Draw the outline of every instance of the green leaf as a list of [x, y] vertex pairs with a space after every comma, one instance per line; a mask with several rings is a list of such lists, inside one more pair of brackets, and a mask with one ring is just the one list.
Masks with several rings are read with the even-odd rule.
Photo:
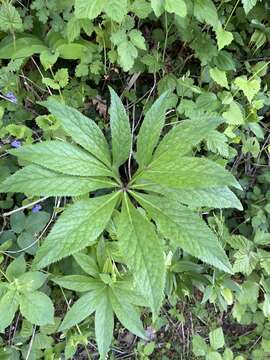
[[23, 211], [19, 211], [14, 213], [10, 216], [10, 224], [12, 231], [18, 234], [22, 232], [24, 230], [25, 226], [26, 217]]
[[158, 158], [159, 159], [153, 161], [138, 177], [140, 179], [149, 181], [164, 186], [175, 188], [203, 188], [214, 187], [233, 186], [241, 189], [239, 184], [231, 173], [226, 170], [220, 165], [205, 158], [186, 157], [171, 159], [171, 153], [165, 153]]
[[218, 21], [218, 17], [217, 10], [212, 0], [194, 0], [194, 16], [201, 22], [205, 22], [215, 28], [217, 25]]
[[43, 293], [38, 291], [32, 292], [25, 292], [21, 294], [20, 299], [20, 310], [23, 316], [29, 321], [33, 324], [41, 326], [54, 323], [54, 309], [53, 304], [49, 297]]
[[140, 166], [141, 167], [149, 164], [151, 160], [154, 149], [157, 144], [163, 127], [165, 122], [165, 116], [167, 108], [168, 92], [166, 92], [160, 96], [146, 113], [145, 117], [140, 129], [137, 139], [137, 148], [136, 159]]
[[66, 31], [68, 42], [73, 42], [78, 36], [79, 38], [81, 27], [80, 20], [74, 17], [71, 17], [67, 24]]
[[30, 271], [23, 274], [19, 277], [17, 281], [17, 285], [20, 289], [22, 291], [32, 292], [39, 289], [45, 282], [48, 276], [49, 275], [36, 271], [32, 272]]
[[19, 14], [19, 13], [13, 5], [9, 3], [3, 3], [0, 7], [0, 30], [5, 32], [10, 31], [14, 32], [15, 31], [22, 31], [23, 29], [23, 25], [22, 20]]
[[98, 160], [78, 147], [65, 142], [54, 140], [56, 141], [47, 141], [32, 145], [26, 145], [17, 149], [9, 150], [9, 153], [18, 157], [19, 159], [32, 162], [49, 169], [69, 175], [86, 176], [108, 176], [112, 175], [110, 170]]
[[187, 8], [186, 4], [184, 0], [165, 0], [165, 10], [170, 13], [175, 13], [175, 14], [180, 16], [181, 17], [185, 17], [187, 14]]
[[213, 349], [216, 350], [220, 349], [221, 348], [225, 345], [225, 342], [222, 328], [220, 327], [214, 330], [209, 333], [210, 344]]
[[119, 245], [120, 250], [124, 256], [126, 263], [133, 273], [137, 284], [141, 293], [149, 300], [149, 304], [153, 312], [154, 317], [156, 317], [159, 311], [162, 302], [165, 277], [165, 264], [163, 250], [163, 245], [161, 240], [156, 234], [152, 224], [134, 207], [126, 194], [123, 204], [120, 218], [118, 231]]
[[8, 36], [0, 42], [0, 59], [19, 59], [31, 56], [36, 53], [40, 53], [45, 50], [48, 50], [48, 48], [41, 40], [34, 36], [25, 33], [22, 37], [17, 37], [14, 44], [13, 36]]
[[[213, 188], [191, 189], [161, 189], [160, 192], [165, 195], [180, 202], [193, 208], [207, 207], [212, 208], [220, 208], [218, 209], [227, 208], [235, 208], [241, 210], [243, 210], [242, 204], [231, 190], [226, 187], [221, 188]], [[149, 190], [155, 189], [151, 187], [147, 189]]]
[[48, 170], [37, 165], [28, 165], [11, 176], [6, 179], [0, 186], [0, 192], [20, 192], [35, 196], [76, 196], [88, 193], [94, 190], [105, 188], [115, 187], [117, 183], [104, 179], [86, 177], [80, 177], [61, 174], [53, 171]]
[[245, 122], [243, 114], [240, 107], [237, 102], [233, 101], [232, 101], [229, 106], [229, 109], [222, 114], [222, 115], [228, 124], [233, 125], [243, 125]]
[[185, 207], [175, 200], [151, 195], [132, 193], [139, 202], [149, 213], [156, 223], [160, 231], [166, 238], [170, 239], [173, 244], [180, 247], [189, 254], [226, 272], [232, 272], [231, 266], [225, 253], [218, 240], [214, 234], [200, 217], [189, 209]]
[[208, 348], [206, 343], [204, 339], [199, 335], [194, 335], [192, 338], [192, 349], [195, 356], [205, 356]]
[[98, 266], [96, 262], [92, 257], [80, 252], [81, 253], [74, 254], [73, 256], [76, 261], [78, 264], [82, 269], [84, 271], [88, 274], [94, 277], [96, 277], [99, 273], [100, 272]]
[[130, 39], [134, 46], [135, 46], [140, 49], [145, 50], [146, 50], [145, 39], [143, 36], [141, 31], [134, 29], [129, 33], [129, 35]]
[[77, 300], [72, 306], [65, 316], [63, 321], [58, 330], [61, 331], [69, 329], [75, 325], [79, 324], [82, 321], [92, 314], [95, 310], [103, 296], [104, 290], [103, 288], [102, 290], [98, 290], [90, 292], [84, 295]]
[[75, 0], [75, 17], [81, 19], [87, 18], [91, 19], [95, 19], [102, 11], [106, 3], [106, 0], [93, 0], [89, 1], [81, 0]]
[[26, 270], [26, 263], [24, 257], [24, 255], [21, 255], [18, 257], [10, 263], [6, 270], [6, 275], [10, 282], [16, 279], [22, 275]]
[[113, 161], [113, 165], [117, 168], [121, 165], [128, 159], [131, 149], [132, 139], [129, 118], [124, 107], [123, 103], [119, 97], [112, 88], [110, 88], [111, 100], [111, 105], [109, 110], [110, 116], [110, 125], [112, 137], [112, 145]]
[[115, 292], [110, 287], [109, 292], [110, 301], [113, 309], [113, 310], [121, 324], [130, 331], [143, 339], [146, 339], [146, 335], [141, 322], [139, 314], [135, 307], [128, 303], [123, 299], [119, 298]]
[[107, 0], [105, 3], [104, 10], [107, 15], [114, 21], [121, 23], [124, 19], [127, 13], [127, 0]]
[[205, 360], [222, 360], [222, 356], [217, 352], [213, 351], [211, 351], [207, 353], [206, 356]]
[[151, 6], [156, 16], [159, 17], [164, 11], [164, 7], [165, 3], [163, 2], [166, 0], [151, 0]]
[[226, 77], [226, 72], [218, 69], [217, 67], [210, 69], [210, 75], [213, 80], [219, 85], [222, 87], [229, 88], [228, 84], [227, 75]]
[[106, 140], [102, 132], [98, 126], [94, 121], [88, 118], [75, 109], [68, 106], [62, 104], [54, 100], [49, 100], [41, 103], [60, 121], [63, 128], [68, 135], [77, 143], [107, 165], [111, 164], [109, 148]]
[[56, 62], [59, 56], [59, 54], [58, 52], [52, 53], [49, 49], [42, 51], [40, 55], [40, 61], [45, 70], [47, 70], [53, 66]]
[[258, 0], [241, 0], [246, 14], [248, 14], [253, 8], [256, 5], [257, 1]]
[[111, 344], [113, 337], [114, 320], [114, 316], [112, 307], [107, 289], [106, 288], [100, 301], [96, 306], [95, 319], [95, 334], [99, 352], [101, 359], [105, 359], [107, 353]]
[[0, 298], [0, 315], [1, 313], [0, 320], [0, 333], [3, 333], [6, 328], [10, 325], [18, 308], [18, 299], [16, 291], [10, 290]]
[[219, 51], [223, 49], [226, 46], [230, 45], [233, 40], [233, 34], [230, 32], [223, 29], [221, 24], [219, 23], [216, 29], [215, 28], [217, 41]]
[[71, 290], [79, 292], [84, 292], [93, 290], [97, 290], [104, 286], [100, 280], [97, 280], [92, 278], [88, 276], [80, 275], [66, 275], [68, 276], [56, 277], [51, 280], [53, 281], [60, 286], [65, 288]]
[[250, 103], [252, 102], [252, 100], [256, 94], [260, 91], [260, 88], [261, 82], [259, 78], [251, 80], [252, 79], [247, 79], [247, 77], [245, 76], [239, 76], [241, 77], [237, 77], [234, 82], [239, 89], [243, 91], [244, 94], [247, 98]]
[[210, 131], [215, 129], [219, 125], [223, 122], [222, 118], [216, 117], [203, 116], [198, 120], [188, 120], [182, 121], [166, 134], [158, 146], [154, 154], [154, 160], [166, 153], [170, 154], [172, 158], [185, 155], [191, 151], [193, 147], [197, 146], [199, 142], [206, 138]]
[[128, 71], [132, 68], [138, 55], [138, 51], [131, 41], [125, 41], [122, 42], [118, 45], [117, 50], [119, 57], [119, 63], [123, 70], [127, 72]]
[[36, 268], [42, 268], [65, 257], [73, 254], [94, 243], [105, 228], [111, 217], [111, 215], [119, 197], [119, 193], [113, 193], [111, 194], [80, 201], [68, 207], [60, 217], [54, 226], [46, 239], [39, 249], [33, 263]]
[[64, 88], [68, 83], [69, 82], [69, 78], [68, 69], [64, 68], [62, 68], [57, 71], [54, 76], [54, 80], [57, 81], [60, 87], [60, 88]]

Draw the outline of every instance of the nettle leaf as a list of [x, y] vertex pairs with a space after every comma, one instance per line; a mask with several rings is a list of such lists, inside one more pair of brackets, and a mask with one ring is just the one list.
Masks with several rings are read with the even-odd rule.
[[241, 0], [246, 14], [248, 14], [253, 8], [256, 5], [257, 1], [258, 0]]
[[76, 196], [85, 194], [98, 189], [115, 187], [117, 184], [112, 181], [106, 179], [98, 178], [83, 177], [67, 175], [45, 169], [37, 165], [28, 165], [6, 179], [0, 186], [0, 192], [19, 192], [35, 196]]
[[245, 76], [240, 76], [235, 79], [235, 83], [238, 88], [243, 91], [244, 94], [247, 98], [250, 103], [252, 102], [252, 100], [256, 94], [260, 91], [261, 82], [260, 78], [252, 79], [247, 79], [247, 77]]
[[43, 293], [38, 291], [32, 292], [25, 292], [20, 295], [20, 310], [23, 316], [29, 321], [33, 324], [41, 326], [54, 323], [54, 309], [53, 304], [49, 297]]
[[111, 164], [110, 154], [108, 144], [101, 130], [96, 123], [92, 120], [88, 118], [75, 109], [50, 99], [42, 103], [59, 121], [61, 125], [65, 131], [76, 143], [80, 145], [86, 150], [103, 162], [108, 166], [112, 165]]
[[15, 7], [10, 3], [3, 3], [0, 7], [0, 30], [5, 32], [10, 31], [14, 32], [15, 31], [22, 31], [23, 29], [23, 25], [22, 20], [19, 13]]
[[159, 97], [147, 112], [145, 116], [144, 120], [141, 126], [137, 139], [137, 148], [136, 159], [140, 166], [148, 165], [152, 157], [154, 149], [158, 142], [163, 127], [165, 122], [165, 116], [167, 108], [168, 92], [166, 92]]
[[234, 101], [232, 101], [229, 106], [228, 110], [224, 112], [223, 113], [222, 115], [228, 124], [233, 125], [243, 125], [245, 122], [245, 120], [241, 109], [238, 103]]
[[137, 176], [137, 179], [142, 180], [150, 181], [156, 184], [173, 188], [202, 188], [215, 187], [232, 186], [241, 189], [241, 187], [232, 174], [226, 170], [220, 165], [205, 158], [186, 157], [176, 158], [172, 161], [170, 153], [165, 153], [158, 158], [159, 159], [153, 161], [150, 165]]
[[114, 318], [113, 308], [112, 307], [109, 296], [109, 292], [105, 288], [104, 295], [96, 307], [95, 318], [95, 335], [98, 347], [99, 352], [101, 359], [105, 358], [108, 351], [113, 338]]
[[117, 46], [117, 50], [119, 57], [119, 61], [118, 59], [120, 66], [124, 69], [122, 70], [127, 71], [131, 70], [135, 62], [135, 60], [138, 56], [138, 51], [131, 41], [126, 40], [122, 42]]
[[64, 319], [59, 328], [59, 331], [67, 330], [83, 321], [84, 320], [93, 313], [103, 297], [104, 289], [100, 289], [88, 293], [80, 297], [72, 306], [65, 316]]
[[219, 51], [223, 49], [226, 46], [230, 45], [233, 40], [233, 34], [230, 32], [223, 29], [221, 24], [219, 23], [216, 29], [215, 29], [217, 41]]
[[134, 29], [133, 30], [129, 32], [129, 35], [130, 39], [134, 46], [135, 46], [140, 49], [145, 50], [146, 50], [145, 38], [143, 36], [141, 31]]
[[226, 72], [221, 70], [216, 67], [215, 68], [211, 68], [209, 72], [211, 77], [216, 83], [222, 87], [229, 88], [228, 83]]
[[84, 292], [88, 291], [101, 289], [104, 285], [100, 280], [94, 279], [88, 276], [80, 275], [66, 275], [68, 276], [56, 277], [51, 280], [53, 281], [60, 286], [65, 288], [71, 290], [79, 292]]
[[205, 22], [215, 28], [217, 26], [218, 22], [218, 17], [217, 10], [212, 0], [194, 0], [194, 16], [199, 20], [197, 21]]
[[124, 19], [127, 13], [127, 0], [108, 0], [105, 2], [104, 9], [105, 13], [114, 21], [121, 23]]
[[109, 296], [112, 307], [118, 319], [124, 327], [136, 335], [146, 340], [146, 335], [141, 322], [140, 318], [139, 313], [136, 308], [132, 305], [126, 302], [120, 297], [118, 295], [117, 291], [113, 288], [109, 290]]
[[49, 169], [69, 175], [86, 176], [109, 176], [113, 173], [103, 164], [95, 158], [78, 147], [65, 142], [55, 140], [53, 141], [48, 141], [32, 145], [26, 145], [17, 149], [9, 150], [9, 153], [18, 157], [19, 159], [29, 161], [37, 164]]
[[165, 264], [162, 241], [157, 235], [151, 223], [141, 214], [139, 210], [134, 207], [126, 194], [122, 207], [119, 224], [118, 233], [120, 250], [124, 256], [126, 263], [133, 273], [141, 293], [147, 297], [154, 316], [157, 316], [163, 298], [163, 294], [165, 278]]
[[180, 16], [181, 17], [185, 17], [187, 14], [187, 8], [186, 4], [184, 0], [165, 0], [165, 10], [170, 13], [175, 13], [175, 14]]
[[33, 264], [34, 267], [39, 269], [59, 260], [65, 257], [73, 254], [94, 243], [100, 234], [102, 233], [110, 219], [114, 208], [117, 202], [120, 192], [76, 202], [67, 208], [57, 221], [50, 233], [42, 245], [38, 250], [35, 258]]
[[75, 0], [75, 16], [80, 19], [88, 18], [91, 19], [95, 19], [102, 11], [105, 5], [107, 0], [93, 0], [89, 1], [81, 0]]
[[16, 290], [8, 290], [2, 297], [1, 295], [0, 304], [0, 312], [1, 316], [0, 317], [0, 333], [3, 333], [8, 326], [9, 326], [13, 319], [15, 314], [18, 309], [19, 304], [18, 300], [18, 296], [16, 292]]
[[200, 217], [189, 209], [182, 205], [178, 201], [168, 198], [163, 198], [156, 196], [144, 194], [133, 194], [139, 202], [149, 213], [156, 223], [161, 232], [166, 238], [170, 239], [175, 246], [178, 246], [191, 255], [224, 271], [232, 273], [232, 269], [227, 257], [217, 238]]
[[111, 104], [109, 112], [110, 114], [110, 125], [112, 137], [112, 147], [113, 161], [113, 165], [117, 168], [125, 162], [128, 158], [131, 150], [132, 138], [130, 126], [129, 119], [123, 104], [121, 100], [112, 88], [110, 88], [111, 100]]

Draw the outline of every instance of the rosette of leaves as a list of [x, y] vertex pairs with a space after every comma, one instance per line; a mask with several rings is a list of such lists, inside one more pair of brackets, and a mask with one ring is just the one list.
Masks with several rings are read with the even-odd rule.
[[173, 249], [179, 247], [191, 255], [226, 272], [231, 272], [232, 269], [225, 252], [217, 238], [200, 216], [190, 209], [205, 206], [214, 208], [229, 207], [242, 208], [240, 203], [229, 187], [241, 188], [234, 176], [220, 165], [206, 158], [192, 156], [192, 150], [212, 130], [218, 127], [222, 121], [219, 117], [203, 117], [199, 119], [181, 121], [163, 136], [169, 94], [165, 93], [158, 98], [146, 113], [136, 138], [132, 132], [128, 116], [120, 99], [111, 88], [110, 120], [111, 147], [95, 122], [74, 109], [51, 99], [43, 103], [56, 118], [72, 141], [68, 142], [53, 140], [25, 146], [9, 152], [19, 159], [30, 163], [7, 179], [2, 183], [2, 190], [9, 192], [19, 192], [35, 196], [64, 196], [77, 197], [84, 194], [83, 200], [75, 199], [63, 212], [38, 250], [33, 263], [33, 269], [41, 269], [96, 243], [110, 220], [115, 208], [120, 210], [117, 232], [119, 248], [125, 258], [126, 264], [132, 273], [138, 290], [147, 297], [154, 319], [158, 314], [163, 298], [165, 278], [165, 262], [163, 238], [168, 240]]

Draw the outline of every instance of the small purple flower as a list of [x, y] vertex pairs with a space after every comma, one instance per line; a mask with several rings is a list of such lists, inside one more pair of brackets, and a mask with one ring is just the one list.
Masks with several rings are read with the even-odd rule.
[[18, 100], [17, 101], [17, 97], [13, 94], [15, 93], [9, 92], [5, 95], [6, 97], [6, 98], [10, 100], [12, 103], [16, 104]]
[[16, 148], [22, 147], [21, 146], [22, 144], [20, 140], [14, 139], [16, 140], [14, 140], [10, 143], [11, 147]]
[[32, 212], [35, 213], [39, 212], [42, 208], [43, 207], [39, 204], [37, 204], [32, 208]]

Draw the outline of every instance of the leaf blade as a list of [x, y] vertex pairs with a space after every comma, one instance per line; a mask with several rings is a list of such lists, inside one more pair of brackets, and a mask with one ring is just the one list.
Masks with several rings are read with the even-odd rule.
[[[163, 244], [156, 234], [150, 222], [135, 208], [126, 196], [123, 203], [118, 231], [119, 243], [119, 247], [122, 253], [124, 254], [127, 265], [134, 273], [135, 280], [137, 283], [141, 291], [149, 300], [149, 304], [153, 312], [154, 316], [156, 316], [162, 303], [165, 277], [165, 265], [163, 251]], [[147, 243], [142, 239], [148, 238]]]
[[130, 126], [129, 119], [123, 104], [120, 98], [112, 88], [109, 88], [111, 96], [111, 105], [109, 110], [110, 116], [110, 123], [112, 138], [113, 165], [117, 168], [121, 165], [128, 159], [131, 149], [132, 139]]
[[80, 145], [86, 150], [103, 162], [108, 166], [112, 165], [111, 164], [110, 154], [108, 144], [102, 132], [96, 123], [92, 120], [85, 116], [75, 109], [66, 105], [61, 104], [54, 100], [48, 100], [41, 103], [60, 121], [61, 125], [65, 131], [76, 143]]
[[109, 220], [118, 199], [119, 193], [114, 193], [102, 196], [87, 200], [80, 201], [74, 204], [64, 211], [54, 226], [47, 238], [38, 250], [33, 263], [34, 268], [40, 269], [67, 256], [71, 255], [81, 250], [95, 241], [105, 228]]

